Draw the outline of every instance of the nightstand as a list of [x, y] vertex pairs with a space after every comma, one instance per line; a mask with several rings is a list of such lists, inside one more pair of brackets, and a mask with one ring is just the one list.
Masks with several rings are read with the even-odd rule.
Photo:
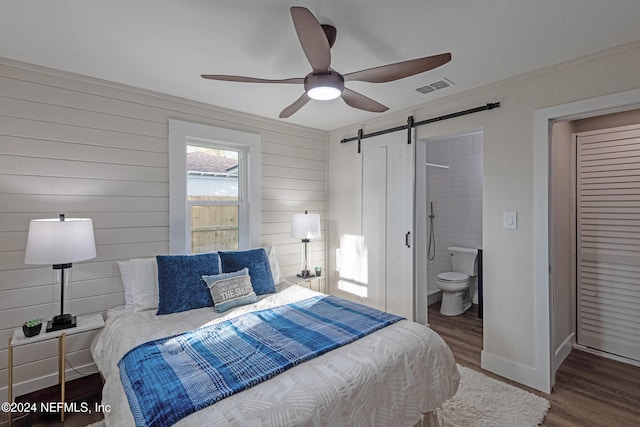
[[305, 277], [293, 276], [289, 276], [285, 278], [288, 281], [308, 288], [319, 292], [326, 293], [325, 276], [313, 276]]
[[[21, 328], [15, 329], [12, 337], [9, 338], [8, 353], [8, 402], [13, 403], [13, 348], [42, 341], [58, 338], [58, 368], [60, 391], [60, 401], [62, 405], [60, 413], [60, 421], [64, 423], [65, 380], [66, 337], [80, 333], [103, 328], [105, 323], [101, 313], [85, 315], [77, 315], [77, 327], [46, 333], [43, 328], [39, 335], [31, 337], [25, 337]], [[9, 413], [9, 425], [11, 426], [12, 421], [11, 413]]]

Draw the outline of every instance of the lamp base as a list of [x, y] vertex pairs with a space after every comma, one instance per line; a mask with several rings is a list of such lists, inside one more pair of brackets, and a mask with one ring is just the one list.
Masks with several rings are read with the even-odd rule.
[[310, 273], [310, 270], [302, 270], [300, 274], [299, 272], [297, 275], [297, 277], [304, 278], [308, 278], [312, 277]]
[[63, 314], [55, 316], [51, 320], [47, 322], [46, 332], [51, 332], [64, 329], [73, 328], [77, 326], [76, 317], [75, 315], [67, 314]]

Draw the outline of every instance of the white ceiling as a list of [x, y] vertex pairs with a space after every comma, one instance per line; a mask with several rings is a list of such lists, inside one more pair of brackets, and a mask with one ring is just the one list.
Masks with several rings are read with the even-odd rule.
[[[421, 104], [451, 94], [635, 40], [640, 40], [640, 0], [222, 0], [0, 0], [0, 57], [12, 59], [99, 78], [279, 120], [278, 113], [304, 93], [302, 85], [254, 84], [203, 80], [199, 74], [232, 74], [275, 79], [306, 76], [310, 69], [296, 36], [289, 10], [292, 5], [308, 7], [321, 22], [337, 27], [337, 40], [332, 50], [332, 67], [343, 74], [363, 69], [445, 52], [452, 52], [453, 61], [437, 69], [395, 82], [379, 84], [348, 82], [346, 86], [390, 107], [391, 112]], [[332, 101], [311, 101], [285, 122], [328, 130], [373, 119], [377, 114], [349, 108], [340, 98]], [[453, 81], [456, 85], [424, 96], [415, 89], [443, 78]]]

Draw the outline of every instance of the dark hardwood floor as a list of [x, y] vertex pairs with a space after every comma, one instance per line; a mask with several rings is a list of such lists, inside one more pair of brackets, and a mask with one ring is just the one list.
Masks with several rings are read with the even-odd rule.
[[[18, 427], [64, 426], [69, 427], [84, 427], [104, 418], [103, 414], [95, 409], [101, 401], [102, 387], [102, 381], [99, 374], [93, 374], [66, 382], [66, 403], [74, 402], [78, 405], [76, 411], [66, 412], [64, 423], [60, 422], [60, 413], [44, 413], [37, 410], [19, 414], [13, 414], [13, 426]], [[55, 402], [59, 400], [60, 390], [58, 386], [53, 386], [24, 395], [16, 397], [15, 402], [36, 404], [39, 409], [41, 402]], [[86, 404], [86, 410], [81, 406]]]
[[554, 389], [550, 396], [480, 369], [480, 355], [483, 345], [483, 333], [482, 320], [478, 319], [476, 305], [463, 315], [451, 317], [444, 316], [439, 313], [440, 303], [429, 306], [429, 322], [432, 329], [439, 333], [451, 348], [458, 363], [462, 365], [546, 398], [550, 401], [551, 407], [542, 425], [550, 427], [581, 426], [625, 427], [640, 426], [640, 368], [597, 356], [574, 349], [558, 370]]

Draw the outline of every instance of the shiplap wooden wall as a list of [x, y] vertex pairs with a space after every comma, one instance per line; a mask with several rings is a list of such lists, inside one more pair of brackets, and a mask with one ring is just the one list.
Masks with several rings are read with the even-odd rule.
[[[97, 250], [96, 259], [74, 264], [71, 289], [65, 295], [65, 311], [80, 314], [100, 312], [125, 303], [116, 260], [168, 253], [168, 122], [170, 118], [260, 133], [262, 142], [262, 230], [264, 243], [275, 245], [283, 275], [293, 275], [300, 269], [302, 244], [289, 236], [292, 213], [307, 210], [321, 214], [323, 238], [311, 243], [311, 264], [325, 267], [326, 156], [327, 132], [288, 125], [279, 121], [262, 119], [204, 104], [68, 73], [0, 59], [0, 401], [6, 400], [8, 338], [23, 321], [36, 317], [49, 318], [59, 310], [59, 293], [52, 288], [52, 268], [25, 265], [23, 261], [29, 220], [66, 214], [70, 217], [91, 217], [94, 222]], [[14, 396], [51, 385], [57, 381], [55, 340], [17, 348], [14, 352]], [[88, 348], [94, 333], [87, 333], [69, 338], [67, 360], [81, 372], [91, 372], [94, 367]], [[69, 379], [78, 375], [68, 369]]]

